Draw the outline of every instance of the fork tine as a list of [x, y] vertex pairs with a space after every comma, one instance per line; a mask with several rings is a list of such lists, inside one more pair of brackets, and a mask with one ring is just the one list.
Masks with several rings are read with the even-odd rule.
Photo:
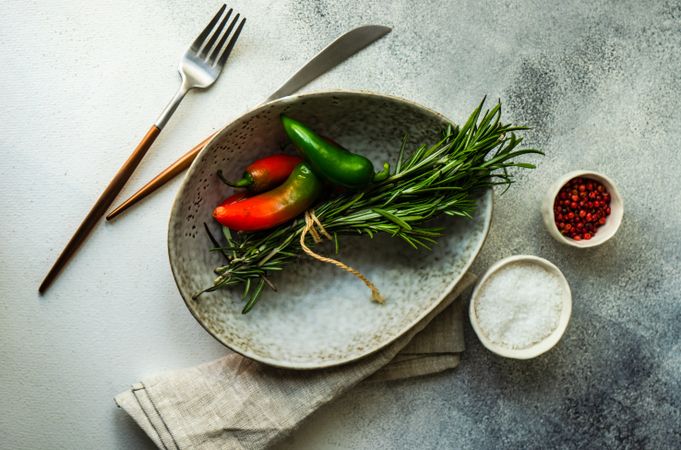
[[224, 17], [216, 27], [208, 41], [206, 42], [201, 51], [198, 55], [201, 58], [206, 58], [210, 53], [216, 42], [220, 36], [231, 16], [234, 9], [230, 8]]
[[207, 59], [207, 62], [212, 65], [215, 65], [215, 62], [217, 62], [218, 57], [224, 48], [225, 43], [229, 37], [240, 17], [240, 14], [237, 14], [230, 24], [229, 26], [222, 36], [222, 37], [215, 47], [210, 55]]
[[224, 3], [219, 10], [209, 23], [203, 30], [200, 34], [193, 42], [190, 47], [196, 54], [201, 49], [202, 44], [206, 39], [213, 28], [218, 21], [227, 6]]
[[238, 38], [246, 21], [245, 17], [240, 23], [223, 53], [217, 62], [217, 65], [221, 68], [223, 67], [232, 50], [235, 45]]

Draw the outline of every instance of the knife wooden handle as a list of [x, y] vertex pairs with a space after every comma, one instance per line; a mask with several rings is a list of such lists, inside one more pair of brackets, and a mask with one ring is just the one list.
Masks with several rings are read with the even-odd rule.
[[202, 141], [169, 166], [113, 210], [105, 217], [107, 221], [112, 220], [126, 210], [137, 203], [156, 190], [190, 166], [192, 162], [199, 153], [216, 133], [214, 133]]

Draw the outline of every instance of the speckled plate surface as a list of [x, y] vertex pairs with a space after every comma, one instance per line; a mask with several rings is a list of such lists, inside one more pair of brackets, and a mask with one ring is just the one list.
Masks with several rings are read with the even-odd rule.
[[[175, 280], [189, 310], [206, 330], [227, 347], [257, 361], [284, 368], [305, 369], [323, 368], [350, 362], [378, 350], [402, 335], [436, 306], [466, 272], [484, 242], [492, 213], [492, 196], [490, 191], [480, 197], [474, 220], [443, 219], [448, 231], [439, 241], [433, 252], [413, 250], [401, 241], [387, 236], [342, 238], [339, 258], [362, 272], [378, 286], [387, 299], [384, 306], [371, 302], [369, 292], [362, 282], [335, 267], [302, 257], [284, 271], [273, 276], [278, 292], [266, 292], [251, 312], [242, 316], [241, 290], [224, 290], [205, 294], [197, 301], [191, 300], [192, 293], [212, 284], [214, 268], [223, 262], [219, 254], [209, 251], [211, 245], [203, 229], [204, 221], [220, 236], [219, 226], [211, 218], [212, 209], [231, 192], [214, 175], [219, 168], [231, 179], [237, 179], [245, 166], [255, 159], [272, 153], [286, 142], [278, 117], [284, 112], [308, 124], [319, 132], [371, 158], [377, 168], [386, 160], [394, 162], [404, 132], [409, 134], [409, 150], [422, 143], [433, 143], [448, 118], [407, 100], [365, 92], [333, 91], [288, 97], [259, 107], [227, 125], [204, 149], [193, 163], [176, 197], [170, 219], [168, 240], [170, 261]], [[332, 246], [324, 245], [317, 247], [322, 254], [332, 254]]]

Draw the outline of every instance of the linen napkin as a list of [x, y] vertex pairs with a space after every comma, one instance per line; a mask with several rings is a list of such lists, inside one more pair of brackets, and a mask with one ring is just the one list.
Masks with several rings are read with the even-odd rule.
[[259, 449], [272, 444], [285, 436], [318, 408], [344, 393], [361, 381], [385, 381], [406, 378], [440, 372], [457, 366], [464, 348], [463, 333], [463, 301], [454, 301], [476, 278], [468, 272], [447, 297], [426, 317], [401, 337], [380, 351], [352, 363], [327, 369], [300, 371], [274, 368], [234, 354], [196, 367], [183, 369], [150, 377], [115, 397], [116, 404], [127, 412], [148, 435], [159, 448], [170, 450], [201, 449]]

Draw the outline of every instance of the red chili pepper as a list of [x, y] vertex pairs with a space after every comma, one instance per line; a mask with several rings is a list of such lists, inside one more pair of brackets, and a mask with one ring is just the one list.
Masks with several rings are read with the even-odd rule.
[[251, 197], [229, 202], [225, 201], [213, 211], [213, 217], [220, 223], [235, 231], [258, 231], [268, 229], [289, 221], [305, 211], [313, 204], [320, 194], [322, 189], [322, 183], [305, 163], [299, 163], [285, 182], [273, 190]]
[[273, 188], [283, 183], [288, 177], [296, 166], [304, 160], [300, 157], [294, 155], [280, 154], [270, 156], [259, 159], [247, 166], [241, 179], [235, 182], [231, 182], [223, 178], [221, 171], [217, 175], [227, 184], [232, 187], [245, 188], [252, 192], [263, 192]]
[[238, 202], [248, 197], [246, 193], [242, 191], [243, 192], [238, 192], [225, 199], [218, 207], [224, 207]]

